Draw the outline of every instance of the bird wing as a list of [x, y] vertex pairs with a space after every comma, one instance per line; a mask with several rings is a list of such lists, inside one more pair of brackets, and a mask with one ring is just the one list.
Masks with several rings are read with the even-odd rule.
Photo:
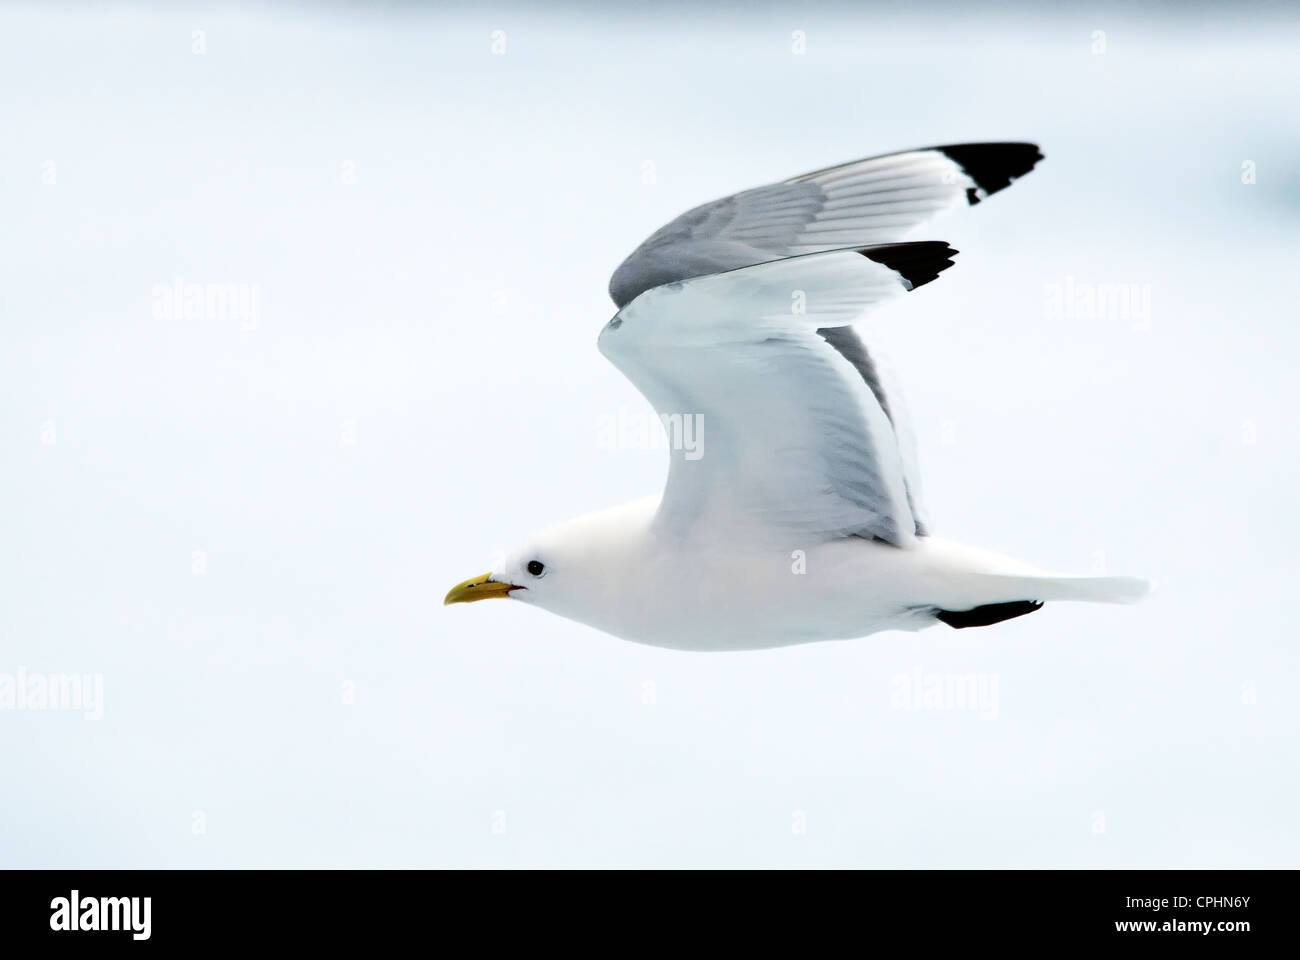
[[818, 251], [902, 241], [910, 230], [944, 210], [977, 203], [1030, 171], [1043, 156], [1033, 143], [1001, 142], [931, 147], [864, 159], [734, 194], [689, 210], [652, 234], [615, 270], [608, 290], [617, 307], [623, 308], [640, 293], [663, 284]]
[[[660, 286], [795, 257], [853, 246], [893, 244], [930, 217], [957, 206], [975, 204], [1032, 170], [1043, 155], [1035, 144], [1020, 142], [989, 142], [930, 147], [865, 159], [817, 171], [713, 201], [686, 212], [651, 235], [614, 271], [609, 292], [619, 308], [627, 308], [637, 297]], [[815, 331], [857, 374], [892, 428], [886, 446], [897, 449], [914, 534], [927, 532], [920, 511], [920, 481], [913, 434], [902, 396], [881, 352], [871, 349], [852, 325], [826, 325]]]
[[907, 470], [881, 382], [844, 355], [837, 337], [866, 310], [934, 279], [956, 252], [940, 241], [880, 245], [820, 252], [660, 285], [640, 294], [607, 324], [598, 338], [599, 349], [638, 387], [668, 424], [673, 417], [697, 418], [697, 446], [673, 448], [669, 476], [656, 523], [682, 536], [704, 524], [775, 537], [786, 543], [808, 543], [847, 536], [873, 537], [901, 547], [912, 545], [919, 530], [907, 487]]

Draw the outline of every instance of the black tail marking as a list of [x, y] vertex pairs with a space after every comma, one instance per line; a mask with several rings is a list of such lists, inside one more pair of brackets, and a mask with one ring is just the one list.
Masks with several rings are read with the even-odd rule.
[[936, 610], [936, 617], [953, 628], [959, 629], [971, 627], [987, 626], [1034, 612], [1042, 607], [1042, 602], [1034, 601], [1013, 601], [1009, 602], [981, 605], [965, 611]]

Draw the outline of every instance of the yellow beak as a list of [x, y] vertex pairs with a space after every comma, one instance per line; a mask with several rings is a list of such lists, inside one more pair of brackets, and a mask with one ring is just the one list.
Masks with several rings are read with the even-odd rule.
[[491, 580], [489, 574], [484, 574], [457, 584], [447, 594], [444, 600], [444, 606], [456, 603], [465, 603], [495, 598], [506, 598], [511, 591], [519, 588], [509, 583]]

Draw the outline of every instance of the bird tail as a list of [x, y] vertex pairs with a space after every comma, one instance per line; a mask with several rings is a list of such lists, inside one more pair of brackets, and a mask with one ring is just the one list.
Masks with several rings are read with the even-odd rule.
[[1149, 594], [1153, 584], [1141, 578], [1038, 575], [1017, 576], [983, 574], [977, 575], [978, 586], [972, 582], [968, 586], [977, 589], [985, 601], [968, 607], [964, 604], [942, 605], [935, 612], [936, 618], [955, 628], [987, 626], [1038, 611], [1046, 601], [1079, 601], [1113, 603], [1136, 603]]
[[1129, 604], [1141, 601], [1153, 590], [1153, 583], [1142, 578], [1122, 576], [1101, 576], [1035, 575], [1013, 576], [986, 574], [979, 578], [990, 593], [1011, 598], [1039, 601], [1078, 601]]

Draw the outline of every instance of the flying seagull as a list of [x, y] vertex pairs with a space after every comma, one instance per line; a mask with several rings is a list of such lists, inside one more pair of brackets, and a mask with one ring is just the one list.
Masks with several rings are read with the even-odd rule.
[[865, 159], [733, 195], [690, 210], [655, 232], [615, 270], [608, 289], [619, 310], [598, 335], [598, 348], [642, 392], [662, 418], [697, 417], [706, 442], [691, 450], [675, 443], [663, 495], [579, 517], [542, 532], [484, 574], [452, 587], [445, 604], [500, 598], [531, 604], [630, 641], [685, 650], [742, 650], [862, 636], [888, 629], [916, 630], [941, 622], [955, 628], [985, 626], [1037, 611], [1046, 600], [1135, 602], [1151, 589], [1141, 578], [1057, 576], [1007, 557], [933, 536], [922, 513], [914, 445], [903, 404], [882, 363], [852, 325], [869, 310], [937, 278], [957, 252], [941, 241], [902, 242], [905, 234], [940, 211], [981, 202], [1033, 169], [1043, 154], [1031, 143], [974, 143], [913, 150]]

